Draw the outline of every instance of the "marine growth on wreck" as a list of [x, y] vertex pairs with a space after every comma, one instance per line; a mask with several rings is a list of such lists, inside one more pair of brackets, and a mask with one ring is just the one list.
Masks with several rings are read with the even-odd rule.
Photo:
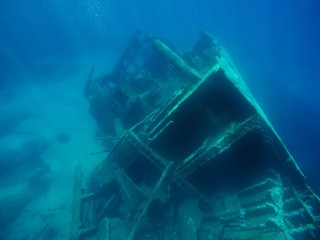
[[90, 105], [90, 111], [101, 129], [108, 135], [102, 139], [109, 148], [109, 155], [92, 173], [86, 183], [82, 177], [80, 168], [76, 169], [74, 188], [74, 197], [71, 239], [140, 240], [200, 240], [219, 239], [223, 240], [284, 239], [320, 239], [320, 206], [319, 199], [306, 184], [304, 176], [259, 106], [256, 102], [222, 46], [207, 34], [203, 32], [192, 47], [183, 54], [177, 53], [161, 39], [152, 35], [136, 32], [120, 56], [112, 72], [108, 76], [94, 77], [93, 71], [89, 74], [84, 93]]

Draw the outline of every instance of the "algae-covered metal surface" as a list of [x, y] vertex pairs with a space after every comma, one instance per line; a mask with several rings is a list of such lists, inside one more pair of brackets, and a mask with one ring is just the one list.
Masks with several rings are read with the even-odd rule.
[[92, 113], [101, 129], [107, 133], [110, 149], [108, 156], [92, 173], [87, 183], [83, 183], [78, 170], [75, 179], [74, 204], [71, 239], [141, 240], [146, 239], [159, 240], [260, 239], [320, 239], [320, 206], [319, 199], [305, 183], [305, 178], [292, 157], [254, 99], [223, 48], [207, 34], [203, 33], [191, 48], [183, 54], [177, 53], [158, 37], [137, 32], [120, 57], [113, 71], [108, 76], [94, 78], [92, 72], [85, 87], [85, 94], [90, 104]]

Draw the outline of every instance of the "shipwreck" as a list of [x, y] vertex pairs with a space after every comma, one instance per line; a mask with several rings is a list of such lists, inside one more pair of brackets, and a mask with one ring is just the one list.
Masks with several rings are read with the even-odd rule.
[[205, 33], [201, 33], [198, 39], [190, 49], [182, 54], [176, 52], [163, 40], [155, 36], [136, 32], [121, 55], [112, 72], [106, 76], [96, 77], [90, 72], [84, 93], [90, 104], [90, 110], [100, 127], [106, 134], [104, 141], [110, 148], [107, 158], [95, 170], [85, 182], [78, 168], [75, 176], [71, 239], [138, 240], [251, 240], [260, 239], [295, 240], [320, 239], [320, 200], [307, 185], [303, 174], [248, 89], [226, 52], [217, 41]]

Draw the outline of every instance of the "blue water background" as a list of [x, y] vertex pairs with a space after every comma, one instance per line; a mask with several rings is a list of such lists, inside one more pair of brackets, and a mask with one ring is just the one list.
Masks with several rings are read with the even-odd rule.
[[[219, 40], [229, 53], [240, 72], [277, 131], [307, 177], [310, 185], [319, 195], [320, 191], [319, 159], [320, 153], [320, 76], [320, 0], [225, 0], [221, 1], [213, 0], [107, 0], [32, 0], [28, 1], [18, 0], [0, 0], [0, 84], [1, 92], [8, 88], [18, 86], [26, 81], [36, 85], [44, 76], [58, 72], [69, 72], [78, 71], [77, 66], [71, 63], [90, 55], [93, 60], [97, 56], [97, 62], [91, 62], [101, 66], [121, 53], [132, 34], [138, 29], [160, 36], [168, 41], [179, 51], [185, 51], [198, 36], [199, 30], [204, 30]], [[2, 93], [0, 102], [6, 102], [7, 98], [20, 97]], [[89, 71], [91, 64], [87, 68], [79, 69], [86, 75]], [[22, 79], [20, 73], [27, 74], [29, 79]], [[110, 65], [106, 66], [105, 71], [110, 70]], [[57, 81], [53, 79], [46, 78], [46, 81]]]

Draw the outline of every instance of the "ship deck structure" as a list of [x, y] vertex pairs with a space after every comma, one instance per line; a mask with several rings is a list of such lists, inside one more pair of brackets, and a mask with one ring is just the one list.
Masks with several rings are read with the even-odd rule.
[[178, 53], [163, 40], [157, 37], [137, 32], [121, 55], [113, 70], [109, 75], [95, 78], [92, 70], [89, 76], [84, 93], [90, 104], [90, 110], [100, 127], [107, 135], [105, 144], [111, 145], [109, 155], [92, 173], [87, 182], [82, 178], [80, 167], [76, 171], [75, 177], [71, 239], [138, 240], [207, 240], [211, 239], [232, 240], [274, 239], [293, 240], [320, 239], [320, 201], [306, 183], [305, 177], [249, 90], [227, 53], [219, 43], [206, 33], [201, 33], [199, 38], [189, 50], [182, 54]]

